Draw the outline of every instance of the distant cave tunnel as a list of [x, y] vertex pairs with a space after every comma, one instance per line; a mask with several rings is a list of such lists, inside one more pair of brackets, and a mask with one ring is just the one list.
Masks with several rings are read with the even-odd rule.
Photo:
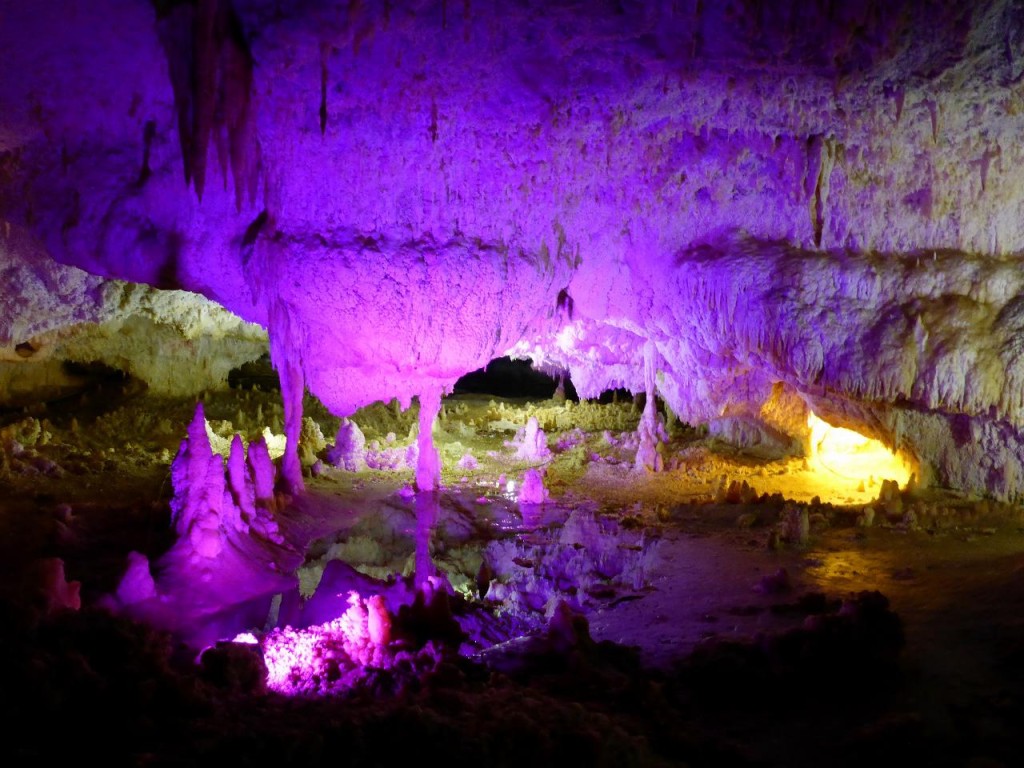
[[564, 376], [552, 376], [535, 369], [529, 361], [501, 357], [491, 361], [485, 367], [462, 376], [456, 382], [453, 388], [454, 394], [467, 393], [493, 394], [500, 397], [541, 399], [553, 396], [562, 380], [564, 396], [575, 400], [579, 399], [571, 382]]

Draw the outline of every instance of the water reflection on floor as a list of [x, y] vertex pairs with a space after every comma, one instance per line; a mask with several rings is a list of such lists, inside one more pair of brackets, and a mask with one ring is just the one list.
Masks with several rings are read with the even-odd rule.
[[[355, 567], [378, 574], [387, 569], [444, 572], [468, 599], [480, 601], [494, 611], [534, 611], [540, 628], [554, 600], [566, 599], [588, 616], [593, 637], [637, 647], [648, 665], [667, 665], [709, 638], [745, 640], [797, 626], [806, 616], [790, 607], [808, 592], [820, 592], [837, 601], [865, 590], [881, 590], [905, 621], [909, 652], [951, 668], [969, 666], [959, 656], [984, 653], [970, 627], [981, 619], [996, 627], [1021, 622], [1003, 609], [1019, 601], [1021, 588], [1007, 594], [1007, 586], [1024, 563], [1024, 537], [1012, 521], [995, 529], [964, 525], [939, 532], [893, 525], [858, 528], [853, 515], [833, 515], [833, 525], [815, 532], [805, 544], [770, 549], [766, 544], [768, 524], [741, 529], [735, 521], [754, 508], [741, 505], [684, 505], [670, 514], [655, 506], [623, 508], [581, 499], [572, 504], [517, 505], [498, 493], [484, 502], [474, 491], [456, 489], [420, 498], [380, 497], [351, 519], [338, 540], [354, 535], [380, 539], [380, 550], [374, 563], [354, 562]], [[490, 571], [491, 587], [478, 592], [480, 571]]]

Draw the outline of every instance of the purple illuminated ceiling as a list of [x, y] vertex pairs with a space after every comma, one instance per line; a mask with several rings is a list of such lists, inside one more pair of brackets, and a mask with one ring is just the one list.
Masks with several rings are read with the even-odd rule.
[[[54, 0], [42, 3], [4, 2], [0, 34], [0, 197], [4, 258], [41, 265], [47, 256], [96, 274], [199, 292], [269, 330], [273, 356], [292, 398], [305, 385], [341, 416], [373, 400], [438, 393], [463, 375], [510, 351], [568, 371], [582, 396], [616, 386], [645, 390], [645, 348], [658, 394], [682, 417], [697, 422], [729, 415], [758, 421], [777, 386], [829, 417], [916, 453], [941, 482], [1013, 496], [1021, 491], [1024, 370], [1018, 338], [1024, 317], [1018, 255], [1024, 248], [1020, 99], [1024, 18], [1016, 3], [820, 2], [345, 2]], [[958, 444], [962, 418], [970, 420], [971, 447]]]

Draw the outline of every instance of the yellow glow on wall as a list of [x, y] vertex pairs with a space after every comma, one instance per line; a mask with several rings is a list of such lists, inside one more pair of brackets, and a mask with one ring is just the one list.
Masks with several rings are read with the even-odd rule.
[[809, 463], [817, 470], [828, 472], [848, 480], [862, 481], [867, 485], [870, 481], [895, 480], [901, 486], [906, 485], [913, 470], [909, 464], [878, 441], [864, 436], [852, 430], [831, 425], [811, 413], [807, 419], [811, 434]]

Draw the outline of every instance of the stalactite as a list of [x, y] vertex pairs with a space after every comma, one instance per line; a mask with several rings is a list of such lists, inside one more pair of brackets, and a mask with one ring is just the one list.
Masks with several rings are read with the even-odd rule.
[[208, 147], [215, 121], [214, 115], [217, 105], [217, 44], [215, 40], [217, 9], [217, 0], [199, 0], [195, 10], [193, 51], [194, 63], [192, 87], [192, 139], [190, 143], [191, 155], [189, 159], [194, 187], [200, 201], [204, 192], [208, 155]]
[[939, 123], [939, 110], [937, 101], [932, 99], [926, 99], [922, 102], [928, 111], [929, 115], [931, 130], [931, 134], [933, 143], [938, 143]]
[[186, 182], [192, 184], [201, 201], [206, 184], [209, 145], [212, 139], [217, 149], [226, 184], [229, 168], [235, 184], [236, 205], [240, 209], [246, 195], [255, 198], [260, 162], [260, 149], [255, 133], [255, 118], [252, 99], [252, 58], [242, 34], [240, 23], [228, 0], [197, 0], [197, 2], [175, 4], [158, 14], [159, 35], [167, 60], [177, 114], [177, 122]]
[[836, 144], [834, 139], [816, 135], [808, 139], [808, 173], [807, 182], [810, 214], [815, 247], [821, 247], [825, 225], [831, 176], [836, 156]]
[[432, 143], [437, 143], [439, 133], [438, 130], [438, 110], [436, 102], [433, 102], [431, 109], [431, 118], [429, 128], [429, 133]]
[[1001, 148], [997, 143], [994, 149], [990, 147], [986, 148], [978, 162], [980, 174], [981, 189], [983, 193], [986, 191], [989, 172], [992, 160], [1001, 158]]
[[152, 120], [148, 120], [145, 124], [143, 134], [143, 157], [138, 182], [140, 187], [148, 180], [151, 175], [150, 161], [151, 157], [152, 145], [156, 132], [156, 123]]

